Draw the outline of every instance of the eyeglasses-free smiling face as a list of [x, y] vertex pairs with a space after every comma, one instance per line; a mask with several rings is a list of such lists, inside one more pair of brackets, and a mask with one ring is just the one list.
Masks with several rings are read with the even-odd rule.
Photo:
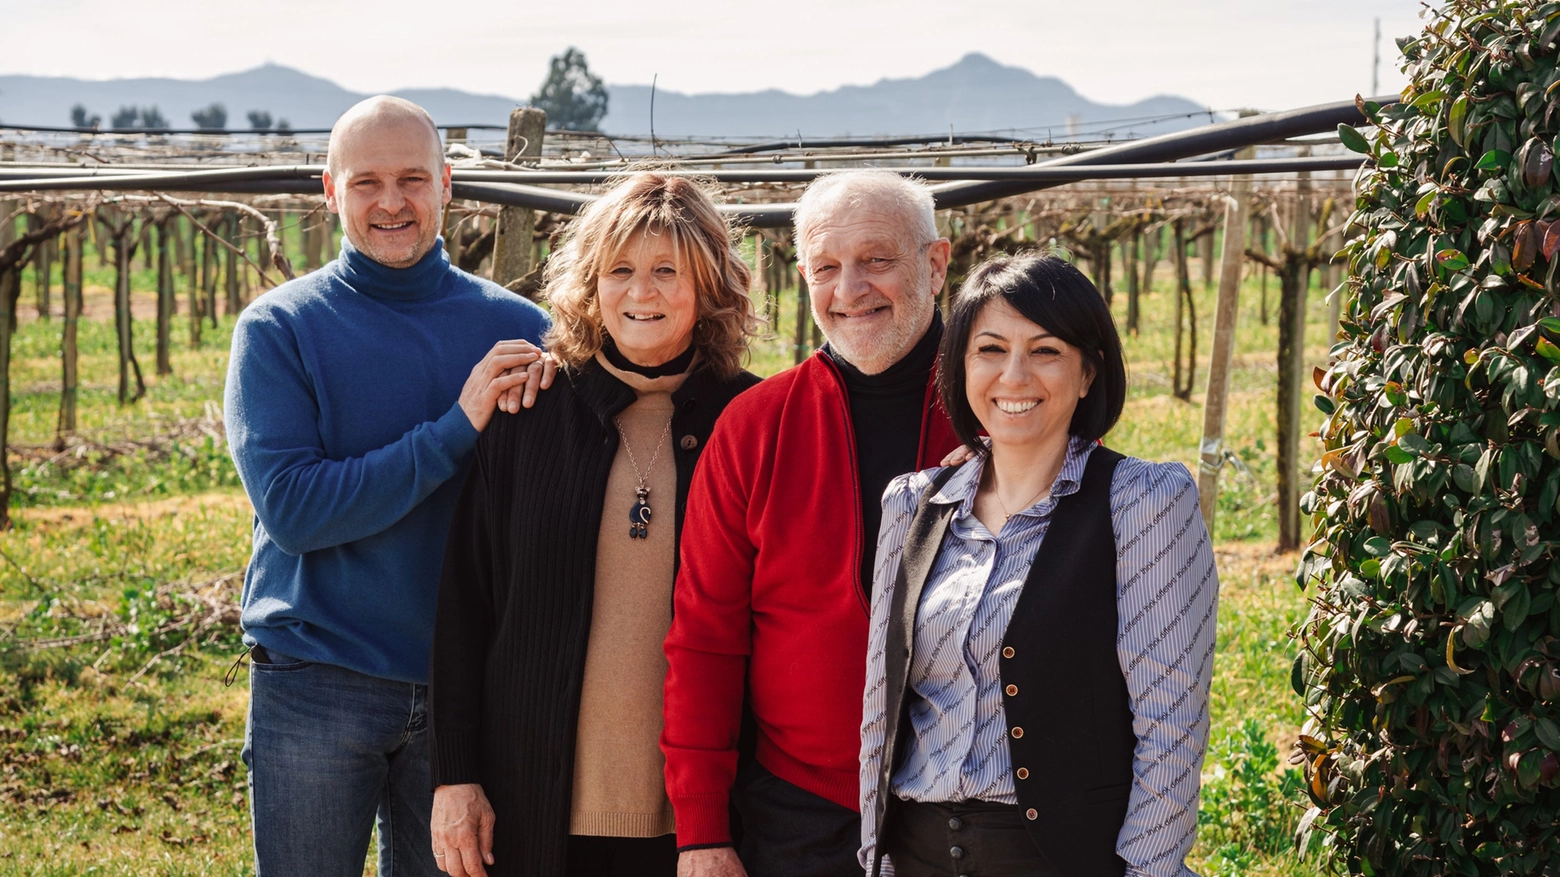
[[682, 259], [670, 234], [642, 229], [629, 237], [620, 253], [605, 264], [597, 280], [597, 296], [604, 327], [622, 354], [640, 366], [657, 366], [675, 358], [689, 347], [698, 314], [698, 297], [691, 267]]
[[811, 228], [804, 246], [805, 268], [814, 319], [836, 352], [865, 374], [879, 374], [907, 354], [930, 326], [936, 293], [945, 277], [949, 249], [947, 240], [918, 243], [907, 235], [908, 223], [894, 211], [877, 210], [867, 205], [854, 208], [840, 208]]
[[450, 199], [449, 169], [440, 152], [437, 136], [425, 120], [406, 115], [361, 119], [344, 132], [331, 157], [331, 167], [324, 179], [328, 207], [341, 216], [344, 233], [353, 246], [375, 261], [392, 268], [406, 268], [416, 263], [433, 247], [441, 230], [442, 208]]
[[1071, 420], [1080, 399], [1087, 395], [1094, 377], [1079, 350], [1020, 314], [999, 298], [985, 305], [974, 321], [965, 358], [967, 403], [995, 445], [1021, 446], [1065, 442]]

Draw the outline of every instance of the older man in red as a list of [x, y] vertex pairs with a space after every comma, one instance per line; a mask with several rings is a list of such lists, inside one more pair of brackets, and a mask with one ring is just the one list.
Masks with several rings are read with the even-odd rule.
[[[887, 172], [855, 171], [825, 176], [810, 186], [796, 209], [796, 240], [815, 318], [829, 344], [802, 364], [765, 381], [731, 403], [711, 436], [690, 495], [673, 624], [665, 644], [669, 661], [663, 738], [668, 792], [676, 811], [680, 877], [859, 877], [858, 752], [871, 583], [882, 492], [896, 475], [936, 465], [958, 443], [932, 391], [942, 325], [935, 298], [945, 279], [950, 243], [936, 233], [931, 194], [925, 187]], [[752, 757], [739, 760], [737, 747], [746, 702], [757, 730]], [[731, 809], [741, 818], [741, 845], [733, 844]]]

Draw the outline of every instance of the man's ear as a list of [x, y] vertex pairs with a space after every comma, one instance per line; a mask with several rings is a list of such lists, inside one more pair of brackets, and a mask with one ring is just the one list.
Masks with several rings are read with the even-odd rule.
[[335, 183], [330, 171], [326, 170], [322, 176], [322, 183], [327, 209], [333, 213], [340, 213], [337, 198]]
[[948, 266], [951, 256], [951, 242], [946, 238], [938, 238], [929, 245], [927, 258], [932, 292], [935, 295], [940, 292], [946, 279]]
[[442, 173], [442, 199], [441, 204], [447, 206], [452, 200], [452, 191], [451, 187], [452, 171], [451, 165], [446, 161], [441, 161]]

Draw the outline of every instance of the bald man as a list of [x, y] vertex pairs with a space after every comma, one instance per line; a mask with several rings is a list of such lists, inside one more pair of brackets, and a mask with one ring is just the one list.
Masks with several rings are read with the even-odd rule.
[[331, 134], [324, 188], [327, 207], [341, 217], [345, 239], [336, 261], [259, 297], [236, 321], [225, 395], [225, 419], [232, 456], [255, 511], [252, 555], [242, 595], [242, 626], [251, 657], [251, 696], [243, 758], [249, 770], [258, 877], [361, 875], [371, 830], [378, 824], [380, 875], [435, 875], [439, 870], [430, 842], [431, 795], [426, 740], [426, 685], [439, 572], [446, 535], [470, 453], [501, 397], [523, 384], [535, 388], [539, 341], [549, 321], [535, 304], [452, 266], [438, 239], [442, 208], [450, 199], [450, 174], [433, 121], [423, 109], [399, 98], [373, 97], [340, 117]]

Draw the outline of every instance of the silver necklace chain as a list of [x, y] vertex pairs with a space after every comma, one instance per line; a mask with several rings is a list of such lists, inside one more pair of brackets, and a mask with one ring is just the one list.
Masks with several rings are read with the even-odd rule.
[[639, 469], [628, 438], [619, 417], [614, 417], [614, 422], [618, 429], [623, 446], [629, 457], [631, 465], [634, 470], [640, 488], [648, 488], [647, 479], [653, 471], [656, 462], [669, 434], [671, 423], [671, 417], [667, 420], [648, 466], [642, 473]]

